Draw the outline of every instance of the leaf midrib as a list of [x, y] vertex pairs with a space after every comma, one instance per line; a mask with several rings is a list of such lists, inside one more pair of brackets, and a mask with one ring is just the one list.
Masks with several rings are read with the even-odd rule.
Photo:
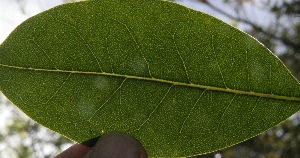
[[189, 83], [185, 83], [167, 80], [154, 78], [149, 78], [145, 77], [135, 76], [120, 74], [113, 73], [99, 72], [91, 72], [81, 71], [67, 70], [53, 69], [33, 68], [28, 67], [14, 66], [10, 65], [0, 64], [0, 66], [4, 67], [17, 69], [21, 70], [40, 71], [47, 72], [64, 73], [81, 74], [98, 75], [120, 77], [131, 79], [143, 80], [148, 81], [163, 83], [171, 84], [177, 86], [181, 86], [197, 88], [209, 90], [214, 91], [219, 91], [223, 92], [230, 93], [245, 95], [260, 97], [272, 99], [284, 100], [295, 101], [299, 101], [300, 103], [300, 98], [296, 97], [286, 96], [264, 93], [249, 91], [238, 90], [234, 89], [217, 87], [201, 85], [197, 84]]

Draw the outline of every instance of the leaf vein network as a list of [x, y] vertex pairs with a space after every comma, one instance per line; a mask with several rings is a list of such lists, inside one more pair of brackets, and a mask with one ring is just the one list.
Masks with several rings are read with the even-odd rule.
[[[57, 18], [54, 19], [61, 23], [67, 26], [72, 28], [76, 33], [78, 37], [82, 40], [84, 44], [88, 49], [89, 51], [92, 55], [96, 62], [98, 67], [99, 67], [100, 71], [103, 72], [102, 67], [101, 67], [99, 59], [96, 57], [95, 53], [92, 49], [87, 41], [86, 41], [78, 30], [76, 26], [77, 25], [73, 25], [61, 20]], [[53, 18], [55, 18], [52, 15], [50, 16]]]
[[120, 24], [124, 26], [125, 27], [127, 32], [129, 33], [135, 44], [139, 52], [143, 58], [147, 65], [148, 71], [150, 77], [153, 78], [150, 68], [150, 66], [149, 62], [146, 58], [144, 54], [141, 50], [139, 45], [136, 40], [136, 38], [132, 32], [127, 25], [115, 19], [113, 20]]
[[32, 41], [34, 44], [35, 45], [44, 53], [47, 58], [51, 61], [54, 66], [56, 65], [54, 61], [52, 60], [48, 54], [38, 43], [39, 42], [35, 42], [37, 41], [33, 38]]
[[226, 113], [227, 113], [228, 108], [229, 110], [230, 104], [231, 106], [234, 100], [237, 95], [238, 94], [235, 94], [230, 101], [230, 103], [226, 106], [224, 111], [222, 111], [222, 114], [219, 120], [219, 123], [218, 123], [216, 132], [218, 132], [222, 125], [222, 122]]
[[110, 101], [112, 97], [120, 90], [121, 90], [121, 88], [127, 79], [128, 78], [124, 78], [124, 79], [118, 87], [108, 98], [104, 103], [99, 106], [100, 107], [95, 110], [95, 111], [88, 120], [90, 123], [92, 119], [96, 114], [97, 112], [101, 110], [105, 106], [108, 101], [109, 103], [109, 99]]
[[178, 55], [179, 56], [181, 61], [184, 68], [185, 73], [188, 81], [190, 83], [192, 83], [190, 79], [190, 77], [187, 70], [187, 67], [184, 60], [183, 59], [183, 58], [180, 53], [179, 49], [175, 41], [175, 34], [172, 35], [173, 42], [176, 48], [176, 51]]
[[150, 119], [154, 113], [162, 103], [163, 101], [169, 93], [171, 89], [174, 85], [171, 85], [160, 101], [158, 104], [149, 115], [143, 122], [137, 130], [139, 131]]
[[214, 56], [218, 69], [219, 72], [223, 81], [225, 88], [228, 88], [226, 84], [225, 79], [220, 67], [219, 61], [217, 57], [217, 55], [215, 49], [214, 42], [214, 38], [212, 32], [211, 33], [211, 45], [213, 50], [212, 51], [214, 55]]
[[205, 89], [200, 95], [197, 100], [193, 105], [185, 119], [182, 124], [179, 132], [181, 134], [183, 129], [186, 122], [190, 117], [191, 113], [193, 112], [196, 105], [202, 97], [206, 91]]
[[68, 80], [70, 77], [72, 73], [69, 73], [69, 74], [65, 80], [63, 82], [59, 88], [55, 91], [53, 95], [51, 95], [51, 97], [44, 103], [42, 104], [46, 104], [59, 92]]

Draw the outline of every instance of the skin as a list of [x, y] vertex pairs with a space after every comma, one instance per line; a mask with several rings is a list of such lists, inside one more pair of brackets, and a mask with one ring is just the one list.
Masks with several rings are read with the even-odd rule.
[[111, 132], [101, 137], [93, 148], [90, 148], [80, 144], [76, 144], [72, 146], [60, 154], [55, 157], [56, 158], [147, 158], [147, 155], [145, 150], [143, 147], [136, 139], [129, 135], [124, 133], [118, 132]]
[[92, 150], [92, 148], [84, 146], [85, 145], [77, 144], [76, 144], [72, 146], [61, 153], [54, 158], [83, 158], [88, 152]]

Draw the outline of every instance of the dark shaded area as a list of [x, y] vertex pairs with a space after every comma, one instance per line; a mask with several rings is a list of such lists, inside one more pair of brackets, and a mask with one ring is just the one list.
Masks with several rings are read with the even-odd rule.
[[100, 137], [100, 136], [93, 138], [85, 141], [81, 143], [79, 143], [88, 147], [93, 147], [97, 142]]

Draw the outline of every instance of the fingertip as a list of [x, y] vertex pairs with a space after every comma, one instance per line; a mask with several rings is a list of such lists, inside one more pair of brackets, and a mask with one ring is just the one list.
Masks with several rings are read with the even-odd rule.
[[112, 132], [105, 135], [104, 135], [99, 139], [97, 143], [93, 149], [89, 154], [88, 158], [95, 158], [99, 157], [104, 158], [113, 158], [111, 157], [118, 158], [147, 158], [147, 155], [145, 150], [141, 143], [137, 140], [131, 136], [125, 133], [117, 132]]
[[92, 148], [85, 146], [81, 144], [74, 144], [74, 145], [70, 147], [55, 157], [56, 158], [83, 158]]

